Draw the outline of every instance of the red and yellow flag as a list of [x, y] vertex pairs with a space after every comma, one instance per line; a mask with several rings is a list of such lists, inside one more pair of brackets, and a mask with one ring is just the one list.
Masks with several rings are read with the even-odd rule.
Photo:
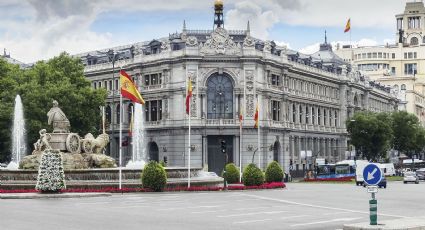
[[187, 93], [186, 100], [186, 115], [187, 113], [189, 116], [190, 112], [189, 114], [190, 110], [189, 112], [190, 108], [189, 110], [190, 106], [190, 99], [192, 96], [192, 82], [190, 78], [188, 81]]
[[131, 78], [124, 70], [120, 70], [120, 75], [121, 91], [121, 95], [126, 98], [127, 98], [136, 103], [143, 104], [144, 106], [145, 102], [138, 90], [135, 84]]
[[351, 21], [350, 23], [351, 19], [349, 18], [346, 24], [346, 26], [344, 32], [345, 33], [349, 31], [350, 31], [351, 27]]
[[258, 102], [256, 108], [256, 109], [254, 117], [255, 125], [254, 123], [254, 128], [258, 128], [259, 126], [259, 107]]

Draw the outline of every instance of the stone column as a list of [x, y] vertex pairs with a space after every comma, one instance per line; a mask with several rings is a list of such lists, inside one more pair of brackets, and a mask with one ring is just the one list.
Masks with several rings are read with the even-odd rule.
[[345, 82], [340, 85], [340, 126], [342, 129], [346, 129], [346, 125], [345, 123], [348, 118], [347, 117], [347, 96], [346, 92], [347, 90], [347, 86]]
[[288, 173], [289, 171], [290, 158], [291, 158], [289, 150], [289, 142], [291, 141], [290, 137], [286, 134], [284, 134], [283, 137], [281, 147], [282, 157], [280, 158], [281, 160], [280, 164], [283, 165], [283, 166], [285, 173]]

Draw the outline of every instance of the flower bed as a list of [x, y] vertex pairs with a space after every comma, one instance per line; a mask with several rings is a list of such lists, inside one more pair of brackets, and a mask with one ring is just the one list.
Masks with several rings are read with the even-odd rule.
[[[120, 189], [116, 188], [106, 188], [102, 189], [65, 189], [60, 192], [67, 193], [90, 193], [99, 192], [120, 193], [143, 192], [152, 192], [151, 190], [140, 188], [124, 188]], [[264, 189], [269, 189], [284, 188], [287, 186], [281, 182], [273, 182], [271, 183], [265, 183], [261, 185], [257, 186], [233, 185], [226, 188], [229, 190], [241, 190]], [[208, 186], [195, 186], [190, 188], [184, 187], [179, 187], [167, 188], [163, 191], [171, 192], [188, 191], [220, 191], [224, 189], [222, 186], [206, 187]], [[3, 193], [36, 193], [40, 191], [33, 189], [27, 190], [0, 190], [0, 194]]]
[[351, 182], [353, 178], [354, 177], [342, 177], [338, 178], [319, 178], [309, 179], [305, 178], [304, 181], [307, 182], [320, 182], [325, 181], [342, 182]]

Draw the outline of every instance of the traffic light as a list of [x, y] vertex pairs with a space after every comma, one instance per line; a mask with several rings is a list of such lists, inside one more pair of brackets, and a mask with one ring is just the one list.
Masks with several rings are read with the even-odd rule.
[[226, 144], [225, 140], [221, 140], [221, 152], [224, 154], [226, 154]]

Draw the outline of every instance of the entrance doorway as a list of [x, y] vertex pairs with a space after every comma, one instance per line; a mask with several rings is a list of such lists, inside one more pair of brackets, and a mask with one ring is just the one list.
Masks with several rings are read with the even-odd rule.
[[[207, 140], [208, 142], [208, 168], [210, 172], [214, 172], [218, 175], [220, 176], [224, 168], [225, 160], [227, 154], [227, 160], [226, 164], [229, 163], [233, 162], [233, 140], [234, 136], [208, 136]], [[225, 144], [226, 154], [223, 154], [221, 150], [221, 141], [224, 140]]]

